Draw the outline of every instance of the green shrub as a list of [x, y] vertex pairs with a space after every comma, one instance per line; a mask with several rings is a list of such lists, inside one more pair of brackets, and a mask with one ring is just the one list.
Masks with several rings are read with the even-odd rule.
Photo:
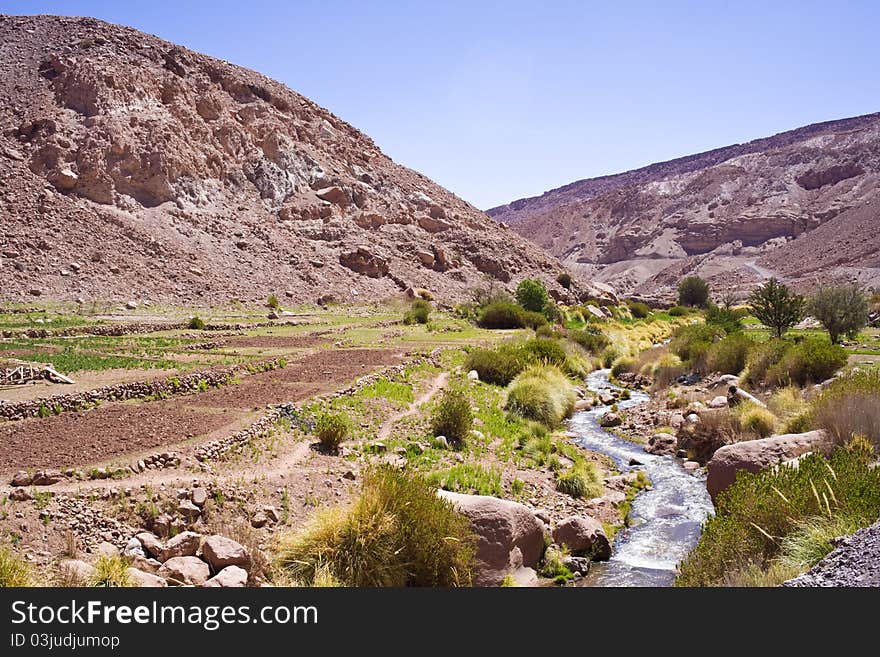
[[561, 336], [555, 327], [548, 324], [538, 327], [535, 332], [535, 336], [539, 338], [558, 338]]
[[188, 322], [188, 328], [194, 330], [203, 330], [205, 327], [205, 323], [199, 316], [193, 316]]
[[722, 585], [734, 572], [752, 567], [767, 571], [780, 554], [787, 537], [800, 531], [802, 521], [823, 517], [831, 519], [844, 518], [851, 522], [850, 527], [862, 527], [872, 524], [880, 517], [880, 469], [869, 466], [873, 456], [864, 449], [837, 448], [829, 458], [816, 453], [801, 457], [797, 467], [781, 466], [765, 469], [758, 473], [738, 472], [736, 482], [716, 498], [715, 514], [707, 519], [698, 544], [680, 565], [676, 586], [703, 586]]
[[267, 300], [267, 305], [269, 308], [276, 309], [280, 307], [279, 301], [276, 295], [270, 295]]
[[27, 562], [10, 548], [4, 546], [0, 546], [0, 588], [31, 586], [34, 582], [33, 574], [30, 567]]
[[781, 338], [786, 331], [802, 319], [805, 305], [804, 298], [790, 290], [786, 285], [771, 276], [764, 284], [753, 290], [749, 298], [752, 314], [760, 321], [771, 330], [775, 337]]
[[435, 409], [431, 419], [431, 430], [434, 436], [444, 435], [450, 443], [462, 443], [467, 437], [473, 426], [473, 416], [469, 399], [461, 390], [449, 389], [444, 392]]
[[692, 311], [688, 308], [680, 305], [676, 305], [669, 309], [667, 312], [670, 316], [675, 317], [680, 317], [689, 315]]
[[580, 463], [557, 475], [556, 482], [556, 489], [560, 492], [575, 498], [588, 498], [600, 497], [604, 490], [602, 479], [595, 465], [590, 462]]
[[567, 355], [564, 348], [557, 340], [544, 338], [537, 338], [526, 341], [521, 348], [524, 359], [530, 363], [541, 363], [562, 366], [565, 362]]
[[336, 581], [346, 586], [431, 586], [435, 587], [466, 586], [471, 585], [476, 549], [476, 538], [467, 519], [456, 511], [450, 502], [437, 496], [434, 487], [417, 475], [386, 466], [371, 468], [364, 475], [361, 494], [349, 508], [333, 508], [321, 511], [300, 531], [281, 534], [276, 544], [275, 564], [297, 582], [311, 585], [322, 568], [328, 569]]
[[530, 311], [520, 310], [520, 316], [523, 326], [537, 330], [548, 323], [547, 318], [544, 314]]
[[420, 324], [427, 324], [432, 308], [431, 303], [424, 299], [419, 298], [414, 300], [410, 306], [409, 310], [405, 313], [403, 321], [405, 325]]
[[742, 320], [748, 312], [746, 309], [736, 309], [709, 304], [706, 313], [706, 323], [715, 325], [719, 327], [729, 334], [738, 332], [743, 329]]
[[705, 307], [709, 300], [710, 289], [708, 283], [698, 276], [690, 276], [685, 278], [679, 283], [678, 290], [678, 302], [680, 306]]
[[707, 366], [709, 371], [725, 374], [738, 374], [745, 368], [749, 354], [754, 345], [751, 339], [741, 333], [733, 333], [714, 343], [709, 348], [706, 355]]
[[647, 304], [638, 301], [628, 300], [627, 305], [633, 317], [639, 319], [647, 318], [650, 314], [651, 310]]
[[548, 305], [549, 297], [545, 286], [541, 281], [527, 278], [521, 281], [517, 287], [515, 294], [516, 302], [523, 308], [528, 311], [539, 313], [543, 312]]
[[499, 497], [503, 495], [503, 489], [501, 485], [501, 477], [499, 471], [493, 468], [488, 470], [475, 463], [457, 465], [445, 470], [431, 472], [427, 477], [428, 482], [445, 490], [462, 493], [494, 496]]
[[792, 383], [803, 386], [809, 383], [819, 383], [829, 378], [847, 363], [847, 353], [843, 347], [833, 344], [822, 338], [808, 338], [797, 344], [785, 352], [781, 360], [768, 371], [767, 380], [772, 385], [786, 385]]
[[567, 272], [562, 272], [557, 276], [556, 280], [559, 285], [566, 289], [570, 288], [572, 281], [572, 276]]
[[484, 349], [477, 349], [469, 353], [464, 365], [465, 370], [477, 370], [480, 381], [496, 385], [506, 386], [521, 372], [525, 365], [522, 358], [522, 354], [516, 348], [502, 347], [494, 350]]
[[351, 423], [347, 416], [341, 413], [323, 413], [317, 420], [315, 432], [320, 441], [322, 447], [329, 451], [336, 451], [341, 443], [348, 435], [351, 430]]
[[610, 339], [600, 330], [596, 328], [588, 328], [584, 330], [571, 330], [568, 335], [569, 339], [592, 354], [597, 354], [610, 345]]
[[551, 366], [532, 366], [518, 375], [508, 387], [507, 400], [505, 408], [516, 415], [542, 423], [551, 428], [557, 426], [572, 413], [576, 399], [576, 394], [571, 383], [559, 369]]
[[880, 450], [880, 370], [875, 369], [864, 371], [854, 372], [835, 381], [813, 402], [812, 419], [816, 426], [825, 429], [835, 440], [838, 444], [844, 444], [857, 435], [865, 436]]
[[724, 336], [724, 331], [718, 327], [708, 324], [691, 324], [679, 327], [673, 332], [669, 349], [684, 362], [687, 362], [694, 371], [704, 371], [709, 350], [716, 341]]
[[524, 328], [526, 325], [523, 309], [513, 303], [504, 301], [497, 301], [485, 306], [480, 312], [478, 320], [479, 326], [489, 329], [511, 329]]
[[768, 373], [772, 367], [782, 360], [785, 355], [791, 348], [793, 344], [781, 339], [772, 339], [762, 344], [758, 345], [753, 349], [747, 362], [747, 370], [745, 378], [748, 383], [753, 386], [767, 385], [768, 381]]

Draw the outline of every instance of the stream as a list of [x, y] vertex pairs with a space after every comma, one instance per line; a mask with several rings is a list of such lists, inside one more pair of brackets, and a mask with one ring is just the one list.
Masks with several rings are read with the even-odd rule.
[[[632, 527], [620, 530], [615, 539], [611, 559], [607, 562], [593, 564], [589, 574], [579, 582], [580, 586], [670, 586], [675, 578], [675, 566], [697, 542], [703, 521], [714, 510], [705, 486], [705, 478], [685, 471], [674, 457], [647, 454], [641, 445], [622, 439], [599, 426], [598, 419], [611, 409], [607, 406], [598, 406], [592, 410], [577, 412], [569, 421], [569, 428], [577, 437], [573, 439], [585, 448], [608, 455], [615, 461], [621, 472], [643, 469], [651, 480], [652, 487], [639, 493], [632, 504]], [[592, 372], [587, 379], [588, 389], [596, 393], [621, 389], [609, 382], [608, 369]], [[618, 402], [618, 409], [629, 408], [648, 401], [649, 395], [633, 389], [630, 399]], [[643, 466], [629, 466], [630, 459], [637, 459]]]

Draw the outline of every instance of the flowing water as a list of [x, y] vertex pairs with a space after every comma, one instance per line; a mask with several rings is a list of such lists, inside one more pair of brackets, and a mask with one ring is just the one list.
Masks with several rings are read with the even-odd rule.
[[[642, 446], [622, 439], [600, 427], [597, 420], [610, 409], [606, 405], [576, 413], [569, 422], [570, 430], [577, 436], [574, 440], [586, 448], [611, 456], [623, 473], [640, 467], [628, 465], [631, 459], [637, 459], [652, 482], [652, 488], [641, 492], [633, 501], [631, 513], [634, 525], [617, 533], [611, 559], [604, 563], [593, 563], [589, 575], [579, 582], [585, 586], [670, 586], [674, 578], [676, 565], [698, 541], [702, 522], [714, 509], [705, 486], [705, 479], [685, 471], [677, 460], [670, 456], [657, 456], [646, 453]], [[590, 390], [598, 392], [620, 389], [609, 382], [609, 370], [598, 370], [588, 375], [587, 384]], [[643, 403], [649, 399], [645, 392], [631, 391], [631, 399], [618, 402], [618, 408], [623, 409]]]

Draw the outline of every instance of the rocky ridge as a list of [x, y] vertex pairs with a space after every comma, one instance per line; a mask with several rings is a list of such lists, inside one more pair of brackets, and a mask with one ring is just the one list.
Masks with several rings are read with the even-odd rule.
[[547, 249], [580, 275], [613, 282], [623, 292], [668, 297], [680, 277], [695, 272], [714, 281], [718, 287], [747, 287], [774, 273], [804, 286], [829, 278], [850, 278], [869, 285], [880, 285], [880, 242], [871, 226], [876, 224], [880, 190], [880, 113], [811, 125], [777, 135], [656, 164], [625, 173], [578, 181], [533, 198], [522, 199], [486, 212]]

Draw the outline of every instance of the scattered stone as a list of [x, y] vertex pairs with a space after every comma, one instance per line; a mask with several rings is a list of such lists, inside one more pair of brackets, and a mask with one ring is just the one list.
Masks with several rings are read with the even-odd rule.
[[207, 581], [203, 586], [206, 587], [245, 587], [247, 583], [248, 575], [247, 571], [240, 567], [235, 565], [231, 565], [224, 568], [215, 576]]
[[588, 575], [591, 564], [591, 560], [585, 557], [571, 556], [566, 556], [563, 560], [563, 565], [573, 573], [581, 575]]
[[105, 540], [101, 542], [98, 546], [96, 551], [99, 556], [112, 557], [118, 556], [120, 554], [119, 550], [116, 545]]
[[130, 566], [127, 571], [133, 582], [139, 587], [168, 587], [168, 582], [163, 577]]
[[210, 576], [210, 570], [208, 564], [194, 556], [175, 556], [165, 561], [158, 572], [158, 576], [163, 578], [173, 585], [194, 585], [198, 586], [204, 584]]
[[588, 411], [592, 409], [592, 404], [590, 400], [586, 399], [581, 399], [576, 401], [574, 407], [574, 411]]
[[192, 556], [196, 554], [199, 548], [201, 541], [201, 536], [197, 533], [190, 531], [184, 531], [171, 538], [167, 541], [162, 549], [159, 559], [164, 562], [171, 558], [180, 557]]
[[72, 585], [86, 585], [97, 573], [95, 567], [88, 563], [81, 560], [72, 559], [63, 561], [59, 566], [59, 570], [63, 577]]
[[659, 432], [650, 437], [648, 441], [648, 445], [644, 448], [646, 452], [657, 455], [670, 455], [676, 452], [677, 442], [676, 437], [671, 434], [663, 432]]
[[140, 543], [147, 555], [152, 557], [159, 558], [162, 556], [164, 548], [161, 541], [153, 534], [148, 532], [142, 532], [134, 536]]
[[36, 472], [33, 477], [32, 484], [36, 486], [48, 486], [53, 485], [64, 479], [64, 475], [58, 470], [42, 470]]
[[349, 480], [353, 481], [357, 478], [356, 474], [353, 470], [349, 469], [343, 474], [343, 478]]
[[198, 520], [201, 514], [201, 509], [190, 501], [188, 500], [183, 500], [179, 502], [177, 509], [178, 513], [185, 518], [187, 522], [192, 523]]
[[467, 379], [475, 381], [479, 381], [479, 373], [475, 370], [470, 370], [467, 375]]
[[160, 538], [167, 538], [170, 534], [172, 519], [168, 514], [163, 513], [152, 520], [151, 527], [153, 532]]
[[207, 490], [203, 487], [196, 487], [192, 489], [192, 493], [191, 498], [194, 505], [200, 508], [204, 507], [207, 500]]
[[265, 526], [268, 522], [268, 517], [265, 512], [261, 511], [257, 511], [251, 518], [251, 523], [252, 527], [257, 528], [261, 528]]
[[700, 464], [695, 461], [685, 461], [681, 466], [687, 471], [695, 471], [700, 468]]
[[9, 498], [15, 501], [26, 501], [32, 499], [32, 496], [25, 488], [20, 487], [16, 488], [10, 493]]
[[617, 413], [610, 412], [601, 416], [599, 423], [601, 427], [607, 428], [619, 426], [622, 424], [622, 419]]
[[628, 463], [629, 466], [639, 466], [644, 465], [642, 462], [635, 458], [631, 458]]
[[708, 402], [708, 407], [715, 409], [723, 408], [728, 406], [728, 400], [726, 396], [720, 395], [714, 398]]
[[125, 545], [122, 551], [123, 556], [130, 557], [141, 557], [146, 558], [146, 552], [141, 542], [136, 537], [132, 537]]
[[202, 546], [202, 553], [203, 557], [215, 571], [219, 571], [228, 566], [238, 566], [249, 571], [251, 564], [251, 556], [243, 545], [227, 537], [216, 535], [206, 538]]
[[32, 484], [33, 480], [33, 476], [24, 470], [16, 472], [11, 481], [11, 486], [28, 486]]
[[133, 301], [128, 301], [125, 305], [126, 309], [133, 310], [137, 308], [138, 306], [137, 302]]

